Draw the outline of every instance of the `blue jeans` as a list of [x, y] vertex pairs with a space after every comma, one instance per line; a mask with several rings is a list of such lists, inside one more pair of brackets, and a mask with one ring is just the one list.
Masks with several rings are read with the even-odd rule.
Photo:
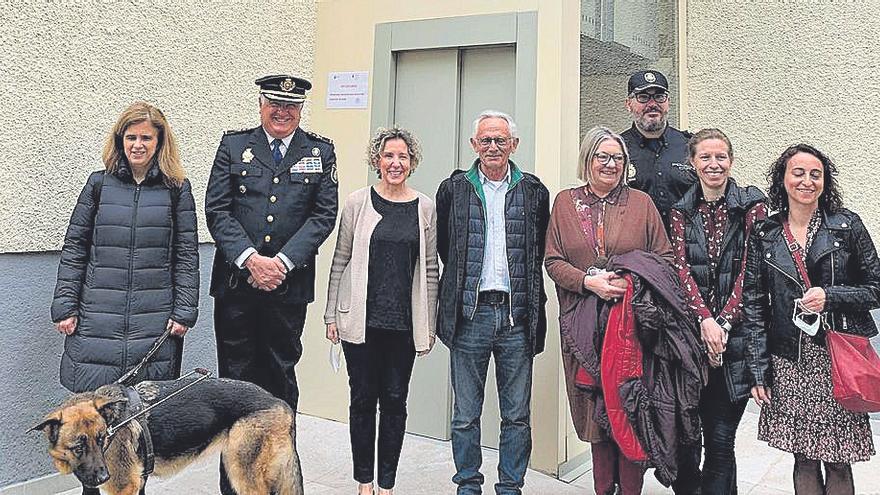
[[479, 472], [482, 461], [481, 450], [481, 417], [489, 359], [494, 355], [501, 417], [498, 475], [499, 481], [494, 487], [497, 494], [520, 494], [531, 452], [530, 406], [533, 361], [529, 345], [529, 339], [525, 325], [510, 326], [509, 304], [499, 305], [479, 304], [472, 320], [464, 318], [460, 321], [451, 355], [451, 376], [454, 395], [454, 408], [452, 422], [452, 444], [454, 461], [457, 471], [452, 481], [458, 485], [458, 494], [480, 494], [484, 476]]

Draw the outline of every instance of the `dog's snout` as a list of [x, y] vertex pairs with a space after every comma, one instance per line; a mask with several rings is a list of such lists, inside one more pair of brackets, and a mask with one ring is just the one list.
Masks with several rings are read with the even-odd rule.
[[110, 476], [107, 467], [102, 465], [103, 466], [98, 466], [91, 469], [87, 470], [80, 475], [81, 472], [76, 472], [78, 478], [84, 485], [92, 488], [96, 488], [109, 480]]
[[110, 477], [108, 470], [105, 466], [101, 466], [95, 470], [94, 477], [97, 482], [97, 485], [100, 485], [108, 481]]

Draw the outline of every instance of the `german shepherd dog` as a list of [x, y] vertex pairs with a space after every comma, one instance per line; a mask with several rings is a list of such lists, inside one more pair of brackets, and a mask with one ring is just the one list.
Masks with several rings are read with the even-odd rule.
[[[204, 453], [218, 449], [230, 483], [238, 495], [302, 495], [303, 487], [299, 458], [295, 446], [295, 414], [286, 403], [253, 384], [229, 379], [207, 379], [187, 389], [146, 413], [143, 417], [151, 436], [155, 460], [155, 473], [160, 476], [170, 475], [186, 466]], [[100, 387], [96, 391], [74, 394], [32, 429], [44, 431], [49, 441], [49, 452], [57, 469], [63, 474], [74, 473], [84, 487], [84, 493], [96, 493], [98, 486], [110, 495], [143, 495], [146, 478], [142, 476], [146, 457], [140, 441], [142, 430], [139, 421], [132, 421], [119, 428], [108, 442], [107, 436], [108, 426], [117, 424], [128, 417], [128, 400], [122, 385], [113, 384]], [[181, 389], [194, 380], [181, 379], [173, 381], [145, 381], [134, 386], [146, 407]]]

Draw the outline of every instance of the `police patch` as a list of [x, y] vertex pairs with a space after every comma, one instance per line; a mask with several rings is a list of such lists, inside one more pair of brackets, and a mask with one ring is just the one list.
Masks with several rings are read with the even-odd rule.
[[334, 184], [338, 184], [337, 169], [337, 168], [336, 164], [333, 164], [331, 170], [331, 179]]

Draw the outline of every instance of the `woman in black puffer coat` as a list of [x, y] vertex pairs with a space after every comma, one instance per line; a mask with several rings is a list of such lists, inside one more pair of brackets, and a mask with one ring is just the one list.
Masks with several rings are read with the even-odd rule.
[[180, 375], [183, 335], [197, 320], [199, 286], [197, 228], [194, 202], [189, 181], [185, 178], [174, 136], [162, 112], [151, 104], [137, 102], [127, 108], [119, 118], [107, 139], [102, 156], [106, 170], [91, 173], [72, 213], [62, 250], [51, 314], [57, 330], [66, 336], [61, 363], [61, 384], [73, 392], [91, 390], [114, 381], [142, 359], [159, 336], [169, 327], [174, 338], [168, 340], [139, 375], [139, 379], [173, 379]]

